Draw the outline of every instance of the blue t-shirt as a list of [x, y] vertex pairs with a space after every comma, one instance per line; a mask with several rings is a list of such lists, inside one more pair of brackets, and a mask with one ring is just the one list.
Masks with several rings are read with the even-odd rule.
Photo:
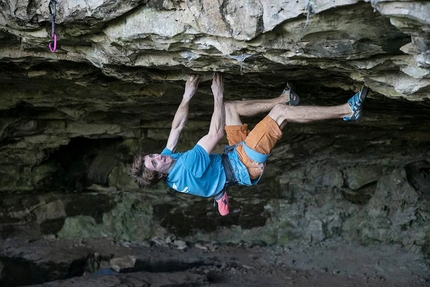
[[200, 145], [196, 145], [193, 149], [183, 153], [174, 153], [169, 149], [165, 148], [161, 154], [171, 156], [176, 161], [165, 180], [166, 185], [179, 192], [191, 194], [204, 197], [209, 197], [214, 196], [220, 192], [224, 188], [226, 181], [226, 177], [223, 165], [222, 164], [222, 158], [220, 154], [214, 154], [208, 155], [204, 149]]

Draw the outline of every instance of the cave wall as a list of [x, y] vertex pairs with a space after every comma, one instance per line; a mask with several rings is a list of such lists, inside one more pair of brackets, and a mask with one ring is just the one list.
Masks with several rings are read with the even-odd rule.
[[[51, 54], [47, 48], [51, 30], [48, 1], [0, 1], [0, 205], [0, 240], [18, 236], [34, 240], [48, 235], [60, 238], [109, 237], [132, 241], [174, 235], [191, 241], [212, 240], [224, 242], [257, 241], [280, 244], [312, 244], [327, 240], [357, 240], [365, 244], [400, 244], [414, 250], [428, 252], [430, 233], [428, 222], [429, 127], [430, 53], [429, 45], [430, 3], [422, 1], [122, 1], [116, 3], [105, 1], [60, 1], [57, 6], [56, 29], [59, 50]], [[212, 200], [177, 194], [161, 185], [153, 189], [139, 190], [127, 173], [133, 155], [140, 151], [157, 152], [164, 146], [175, 110], [181, 99], [186, 73], [199, 73], [204, 77], [190, 110], [190, 119], [181, 138], [180, 150], [189, 149], [207, 130], [212, 110], [210, 80], [214, 71], [223, 72], [226, 79], [225, 100], [269, 98], [279, 95], [288, 79], [295, 81], [303, 105], [330, 105], [344, 103], [363, 83], [373, 90], [365, 104], [363, 121], [356, 123], [331, 121], [301, 125], [287, 125], [282, 139], [274, 151], [260, 185], [252, 188], [235, 187], [229, 190], [232, 212], [226, 219], [218, 215]], [[262, 117], [246, 119], [252, 126]], [[216, 150], [222, 151], [223, 141]]]

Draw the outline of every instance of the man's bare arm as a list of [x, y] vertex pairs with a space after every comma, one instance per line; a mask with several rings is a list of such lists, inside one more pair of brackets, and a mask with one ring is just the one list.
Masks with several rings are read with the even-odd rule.
[[174, 118], [172, 122], [171, 130], [167, 142], [166, 147], [174, 152], [177, 147], [180, 135], [187, 122], [189, 113], [189, 103], [192, 98], [195, 94], [197, 90], [200, 79], [200, 75], [192, 75], [188, 77], [185, 87], [185, 91], [181, 102], [175, 114]]
[[203, 147], [208, 154], [212, 152], [219, 140], [223, 138], [224, 134], [225, 120], [225, 111], [223, 99], [224, 83], [223, 77], [220, 73], [215, 73], [213, 79], [212, 86], [211, 86], [214, 99], [214, 111], [212, 116], [209, 130], [208, 134], [201, 138], [198, 144]]

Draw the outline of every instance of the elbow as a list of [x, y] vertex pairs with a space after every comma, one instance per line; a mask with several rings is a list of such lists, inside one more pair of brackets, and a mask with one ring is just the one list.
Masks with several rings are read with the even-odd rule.
[[215, 140], [217, 141], [221, 140], [224, 136], [225, 132], [224, 134], [224, 129], [222, 129], [220, 130], [214, 131], [209, 133], [209, 136]]
[[185, 127], [186, 122], [182, 122], [184, 123], [181, 123], [175, 126], [173, 126], [173, 123], [171, 129], [175, 131], [180, 133]]
[[216, 137], [218, 141], [222, 139], [223, 139], [223, 138], [225, 134], [224, 129], [222, 129], [216, 133], [215, 137]]
[[224, 129], [223, 129], [217, 133], [218, 139], [221, 140], [224, 136], [225, 134]]

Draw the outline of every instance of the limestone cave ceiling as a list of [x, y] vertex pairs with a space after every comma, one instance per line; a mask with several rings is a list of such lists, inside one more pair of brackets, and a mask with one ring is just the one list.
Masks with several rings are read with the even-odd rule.
[[[287, 80], [295, 81], [303, 104], [324, 105], [343, 103], [364, 83], [372, 90], [366, 109], [366, 116], [360, 131], [366, 134], [380, 130], [391, 131], [411, 127], [411, 131], [422, 135], [428, 128], [428, 112], [430, 108], [430, 3], [426, 1], [365, 1], [353, 0], [325, 1], [321, 0], [301, 1], [280, 0], [276, 1], [243, 0], [229, 1], [150, 1], [146, 0], [110, 1], [57, 1], [55, 32], [58, 38], [57, 51], [51, 54], [47, 46], [51, 39], [51, 19], [48, 0], [0, 0], [0, 151], [2, 158], [1, 173], [6, 176], [17, 165], [33, 167], [47, 160], [51, 154], [61, 146], [67, 145], [73, 138], [139, 138], [143, 136], [162, 138], [168, 130], [170, 122], [183, 92], [184, 80], [188, 73], [200, 73], [204, 78], [191, 110], [190, 120], [196, 129], [206, 126], [212, 111], [210, 80], [214, 71], [223, 72], [226, 78], [225, 96], [227, 100], [274, 97], [281, 92]], [[3, 180], [2, 190], [8, 190], [9, 178]], [[162, 128], [161, 135], [152, 130]], [[22, 167], [18, 173], [25, 173]]]

